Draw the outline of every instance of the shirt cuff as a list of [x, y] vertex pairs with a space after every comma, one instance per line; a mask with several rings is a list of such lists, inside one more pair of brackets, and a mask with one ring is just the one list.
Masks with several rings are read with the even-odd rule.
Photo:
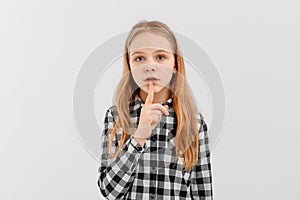
[[131, 135], [130, 138], [130, 142], [131, 146], [135, 148], [138, 152], [143, 153], [145, 152], [146, 146], [146, 141], [143, 148], [134, 138], [134, 135]]

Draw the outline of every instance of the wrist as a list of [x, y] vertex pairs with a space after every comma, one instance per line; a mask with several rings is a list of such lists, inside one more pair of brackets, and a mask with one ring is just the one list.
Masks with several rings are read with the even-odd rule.
[[151, 125], [149, 125], [143, 126], [139, 125], [136, 130], [134, 134], [135, 137], [141, 140], [145, 139], [145, 140], [149, 137], [152, 132], [152, 130]]
[[148, 138], [143, 139], [145, 138], [139, 138], [134, 135], [134, 140], [137, 142], [143, 147], [147, 139]]

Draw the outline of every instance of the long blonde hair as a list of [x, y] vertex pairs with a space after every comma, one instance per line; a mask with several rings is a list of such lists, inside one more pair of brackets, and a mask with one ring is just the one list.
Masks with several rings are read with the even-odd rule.
[[122, 134], [117, 151], [112, 157], [118, 156], [123, 145], [130, 138], [130, 129], [135, 128], [130, 117], [130, 113], [128, 105], [132, 102], [139, 91], [138, 87], [133, 80], [130, 69], [129, 61], [128, 48], [134, 38], [139, 34], [145, 32], [150, 32], [159, 34], [165, 37], [170, 43], [174, 53], [175, 59], [175, 64], [177, 72], [176, 78], [170, 82], [170, 91], [174, 94], [173, 102], [174, 108], [177, 118], [176, 141], [176, 156], [178, 159], [179, 151], [181, 151], [184, 159], [184, 165], [183, 170], [187, 170], [193, 167], [198, 161], [198, 153], [199, 149], [198, 132], [196, 115], [198, 112], [193, 95], [186, 81], [186, 75], [184, 63], [178, 43], [174, 34], [166, 24], [158, 21], [149, 21], [143, 20], [133, 26], [127, 37], [125, 45], [123, 58], [124, 60], [123, 71], [123, 75], [116, 89], [113, 101], [116, 106], [118, 116], [114, 123], [114, 126], [109, 139], [109, 148], [111, 150], [113, 139], [121, 126], [122, 128]]

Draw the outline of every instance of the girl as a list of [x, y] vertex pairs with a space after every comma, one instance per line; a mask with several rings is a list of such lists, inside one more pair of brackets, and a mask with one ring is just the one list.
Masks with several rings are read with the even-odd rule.
[[202, 114], [198, 111], [191, 91], [186, 82], [186, 76], [183, 58], [178, 44], [174, 34], [167, 25], [158, 21], [142, 21], [133, 26], [126, 40], [124, 52], [124, 65], [122, 78], [118, 85], [114, 100], [115, 104], [107, 109], [104, 121], [104, 129], [102, 133], [101, 162], [99, 169], [100, 176], [97, 183], [103, 196], [110, 199], [213, 199], [211, 166], [207, 127]]

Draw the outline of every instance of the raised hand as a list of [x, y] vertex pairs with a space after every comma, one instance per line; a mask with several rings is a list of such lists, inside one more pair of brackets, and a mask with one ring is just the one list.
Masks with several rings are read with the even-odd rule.
[[154, 96], [154, 92], [153, 83], [149, 81], [149, 85], [148, 94], [146, 98], [145, 103], [142, 109], [141, 110], [140, 119], [138, 127], [139, 132], [138, 130], [135, 134], [135, 138], [142, 139], [140, 140], [145, 140], [151, 135], [152, 131], [157, 125], [161, 120], [162, 113], [166, 114], [164, 115], [169, 115], [168, 109], [168, 105], [162, 106], [161, 104], [157, 103], [153, 103]]

